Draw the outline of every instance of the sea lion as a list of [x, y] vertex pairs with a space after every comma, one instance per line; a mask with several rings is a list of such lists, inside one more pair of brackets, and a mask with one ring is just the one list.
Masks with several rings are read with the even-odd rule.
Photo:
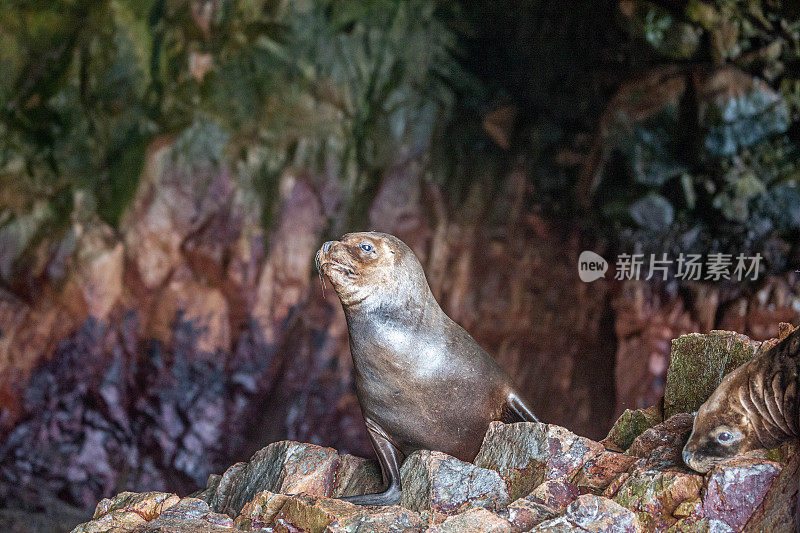
[[727, 458], [757, 449], [772, 449], [784, 442], [797, 439], [800, 435], [800, 397], [798, 393], [800, 369], [800, 327], [777, 344], [761, 353], [726, 376], [705, 403], [701, 405], [695, 417], [692, 432], [683, 450], [683, 459], [688, 466], [701, 473], [708, 472], [716, 464]]
[[355, 387], [370, 439], [380, 463], [385, 489], [379, 493], [354, 496], [343, 499], [362, 505], [390, 505], [398, 502], [401, 495], [399, 470], [403, 459], [414, 450], [425, 449], [440, 451], [465, 461], [474, 461], [490, 421], [539, 421], [514, 389], [508, 376], [468, 333], [444, 313], [432, 294], [420, 262], [408, 246], [395, 236], [374, 232], [345, 234], [340, 241], [325, 242], [316, 255], [317, 267], [331, 282], [342, 304], [346, 316], [355, 371]]

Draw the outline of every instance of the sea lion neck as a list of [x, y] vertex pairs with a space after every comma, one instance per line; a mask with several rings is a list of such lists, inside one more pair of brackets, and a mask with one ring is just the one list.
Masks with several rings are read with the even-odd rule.
[[430, 320], [438, 322], [444, 313], [427, 286], [424, 292], [415, 296], [411, 294], [406, 298], [382, 298], [378, 295], [366, 298], [362, 301], [352, 305], [343, 306], [348, 325], [351, 329], [362, 324], [367, 324], [395, 323], [416, 328]]

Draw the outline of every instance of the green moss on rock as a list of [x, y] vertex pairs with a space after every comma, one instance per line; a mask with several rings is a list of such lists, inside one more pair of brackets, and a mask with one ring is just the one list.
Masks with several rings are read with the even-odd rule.
[[638, 409], [634, 410], [626, 409], [615, 423], [602, 443], [608, 449], [612, 449], [618, 451], [623, 451], [627, 450], [636, 438], [645, 431], [650, 428], [663, 421], [661, 409], [656, 405], [646, 409]]
[[664, 417], [668, 418], [677, 413], [696, 411], [715, 389], [725, 375], [752, 358], [759, 344], [743, 335], [728, 331], [714, 330], [707, 334], [694, 333], [680, 336], [672, 341], [670, 366], [668, 371], [664, 402]]

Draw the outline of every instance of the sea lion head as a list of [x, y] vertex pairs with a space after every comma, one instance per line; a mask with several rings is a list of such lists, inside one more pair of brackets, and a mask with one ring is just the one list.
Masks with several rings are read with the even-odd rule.
[[421, 264], [408, 246], [395, 236], [377, 232], [346, 233], [339, 241], [329, 241], [323, 244], [316, 256], [317, 267], [331, 282], [345, 309], [365, 303], [385, 306], [389, 304], [401, 304], [422, 293], [430, 293]]
[[714, 465], [730, 457], [763, 447], [751, 420], [739, 399], [739, 391], [747, 385], [747, 369], [743, 365], [727, 375], [705, 403], [701, 405], [695, 417], [692, 432], [683, 450], [683, 459], [687, 465], [698, 472], [705, 473], [712, 469]]

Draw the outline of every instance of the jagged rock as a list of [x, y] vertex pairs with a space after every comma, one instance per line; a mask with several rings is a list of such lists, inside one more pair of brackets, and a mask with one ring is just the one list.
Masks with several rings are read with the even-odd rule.
[[231, 342], [230, 320], [228, 304], [221, 291], [218, 289], [193, 280], [190, 272], [185, 270], [169, 281], [157, 300], [147, 328], [149, 336], [167, 344], [171, 342], [173, 333], [173, 323], [180, 312], [181, 320], [191, 324], [193, 329], [197, 331], [196, 346], [200, 352], [212, 352], [229, 349]]
[[563, 516], [542, 523], [530, 531], [539, 533], [552, 532], [564, 533], [578, 531], [617, 533], [637, 533], [643, 530], [635, 513], [619, 505], [608, 498], [592, 495], [583, 495], [570, 505]]
[[511, 527], [506, 520], [486, 509], [480, 508], [475, 508], [449, 518], [442, 523], [430, 528], [427, 533], [506, 533], [511, 531]]
[[75, 252], [66, 263], [66, 279], [59, 295], [60, 300], [64, 306], [79, 322], [90, 316], [104, 320], [118, 301], [122, 293], [124, 262], [124, 249], [111, 228], [97, 220], [92, 220], [84, 224], [75, 223], [73, 230], [77, 242]]
[[535, 502], [529, 501], [524, 498], [521, 498], [511, 503], [506, 509], [500, 510], [497, 514], [504, 519], [508, 521], [514, 531], [528, 531], [532, 528], [541, 523], [556, 517], [558, 513], [546, 506]]
[[322, 528], [331, 533], [360, 533], [390, 531], [422, 531], [427, 524], [419, 514], [400, 506], [376, 507], [372, 508], [358, 507], [337, 500], [305, 498], [298, 501], [292, 496], [261, 491], [243, 509], [233, 522], [236, 528], [243, 531], [258, 531], [265, 528], [273, 528], [277, 530], [291, 526], [311, 529]]
[[259, 324], [262, 334], [267, 342], [274, 342], [277, 337], [278, 328], [287, 317], [290, 311], [304, 296], [310, 283], [309, 266], [320, 243], [322, 230], [325, 218], [318, 198], [305, 178], [290, 173], [282, 177], [280, 187], [282, 205], [273, 239], [269, 248], [269, 257], [262, 270], [259, 278], [251, 312], [254, 320]]
[[797, 453], [797, 445], [790, 447], [789, 459], [779, 474], [773, 481], [761, 504], [752, 515], [743, 530], [747, 533], [776, 533], [793, 530], [796, 526], [797, 517], [795, 512], [798, 501], [798, 486], [800, 478], [800, 453]]
[[671, 340], [682, 334], [700, 330], [702, 327], [681, 299], [661, 291], [642, 280], [626, 280], [612, 303], [616, 314], [615, 325], [617, 345], [615, 373], [617, 409], [621, 412], [623, 407], [646, 408], [661, 404], [669, 362]]
[[176, 505], [181, 500], [178, 496], [170, 493], [154, 492], [141, 493], [123, 492], [111, 499], [107, 498], [100, 501], [96, 508], [91, 521], [76, 526], [71, 533], [95, 533], [104, 532], [115, 528], [129, 530], [157, 517], [166, 510]]
[[606, 489], [614, 480], [619, 478], [623, 473], [627, 472], [636, 461], [635, 457], [611, 451], [604, 451], [587, 461], [572, 481], [583, 490], [587, 490], [595, 493], [599, 493]]
[[760, 349], [768, 348], [774, 340], [768, 340], [774, 337], [782, 338], [781, 323], [798, 323], [798, 313], [796, 309], [800, 308], [800, 289], [795, 278], [786, 279], [782, 277], [769, 276], [757, 292], [748, 297], [741, 296], [725, 310], [720, 321], [720, 328], [743, 333], [754, 339], [768, 339]]
[[538, 503], [552, 509], [557, 513], [561, 512], [580, 495], [578, 486], [564, 478], [546, 480], [532, 491], [529, 495], [524, 498], [525, 500]]
[[[232, 465], [220, 478], [214, 477], [209, 480], [209, 487], [198, 496], [204, 500], [217, 512], [225, 513], [235, 518], [249, 502], [261, 491], [289, 494], [305, 493], [310, 495], [340, 497], [357, 490], [372, 492], [379, 490], [381, 480], [374, 464], [366, 460], [346, 455], [339, 455], [335, 450], [310, 444], [283, 441], [271, 444], [256, 453], [248, 463]], [[351, 484], [353, 477], [362, 480], [357, 488]]]
[[302, 531], [310, 533], [322, 533], [332, 522], [345, 520], [356, 515], [363, 513], [363, 508], [354, 504], [340, 500], [328, 498], [303, 495], [291, 496], [274, 517], [274, 532], [279, 533], [287, 533], [297, 531]]
[[601, 445], [586, 438], [578, 436], [559, 426], [533, 423], [504, 424], [494, 421], [490, 426], [475, 462], [476, 466], [496, 470], [507, 484], [510, 499], [516, 499], [526, 495], [547, 479], [573, 476], [590, 459], [604, 451]]
[[290, 497], [286, 495], [273, 493], [269, 491], [263, 491], [256, 494], [255, 497], [244, 506], [240, 514], [234, 519], [234, 526], [238, 529], [246, 531], [256, 530], [267, 527], [274, 522], [275, 517]]
[[678, 457], [691, 431], [693, 423], [693, 416], [687, 413], [679, 413], [647, 430], [634, 439], [625, 453], [633, 456], [642, 458], [651, 456], [658, 448], [667, 447]]
[[681, 503], [698, 498], [703, 484], [703, 479], [701, 475], [672, 471], [663, 472], [646, 468], [638, 468], [626, 476], [618, 488], [609, 487], [604, 494], [627, 509], [635, 511], [642, 526], [649, 531], [662, 531], [674, 524], [678, 520], [672, 514]]
[[767, 492], [780, 472], [781, 466], [775, 462], [743, 457], [735, 457], [715, 466], [706, 478], [707, 485], [703, 492], [703, 517], [720, 520], [736, 531], [742, 530], [755, 510], [760, 506]]
[[672, 341], [671, 361], [668, 373], [664, 402], [664, 417], [668, 418], [677, 413], [695, 412], [715, 389], [726, 374], [752, 358], [760, 343], [751, 340], [747, 337], [733, 332], [715, 330], [705, 334], [694, 333], [680, 336]]
[[555, 517], [579, 496], [579, 487], [563, 478], [548, 480], [541, 484], [530, 494], [524, 498], [516, 500], [498, 514], [510, 522], [514, 530], [527, 531], [540, 523]]
[[[143, 173], [132, 206], [123, 218], [121, 230], [125, 238], [126, 252], [132, 263], [136, 265], [140, 278], [147, 288], [154, 289], [161, 285], [183, 261], [182, 247], [190, 236], [205, 228], [215, 218], [227, 221], [231, 219], [234, 187], [229, 168], [221, 153], [225, 141], [221, 131], [209, 123], [197, 123], [186, 130], [174, 142], [167, 138], [156, 139], [147, 149]], [[226, 237], [232, 241], [238, 235], [238, 228], [230, 236], [214, 227], [218, 245]]]
[[423, 450], [412, 453], [404, 462], [401, 469], [402, 496], [401, 505], [409, 509], [420, 512], [430, 510], [436, 515], [450, 515], [459, 513], [471, 507], [483, 507], [494, 511], [507, 504], [508, 496], [505, 482], [496, 471], [478, 467], [470, 463], [466, 463], [440, 452]]
[[656, 406], [645, 409], [638, 409], [634, 410], [626, 409], [614, 424], [606, 437], [601, 443], [606, 449], [610, 449], [616, 451], [625, 451], [630, 447], [636, 437], [645, 431], [663, 420], [663, 415], [661, 410]]
[[206, 533], [229, 532], [233, 530], [233, 520], [228, 516], [212, 512], [207, 503], [195, 498], [188, 497], [182, 499], [177, 504], [162, 512], [158, 517], [144, 525], [137, 526], [132, 533]]

